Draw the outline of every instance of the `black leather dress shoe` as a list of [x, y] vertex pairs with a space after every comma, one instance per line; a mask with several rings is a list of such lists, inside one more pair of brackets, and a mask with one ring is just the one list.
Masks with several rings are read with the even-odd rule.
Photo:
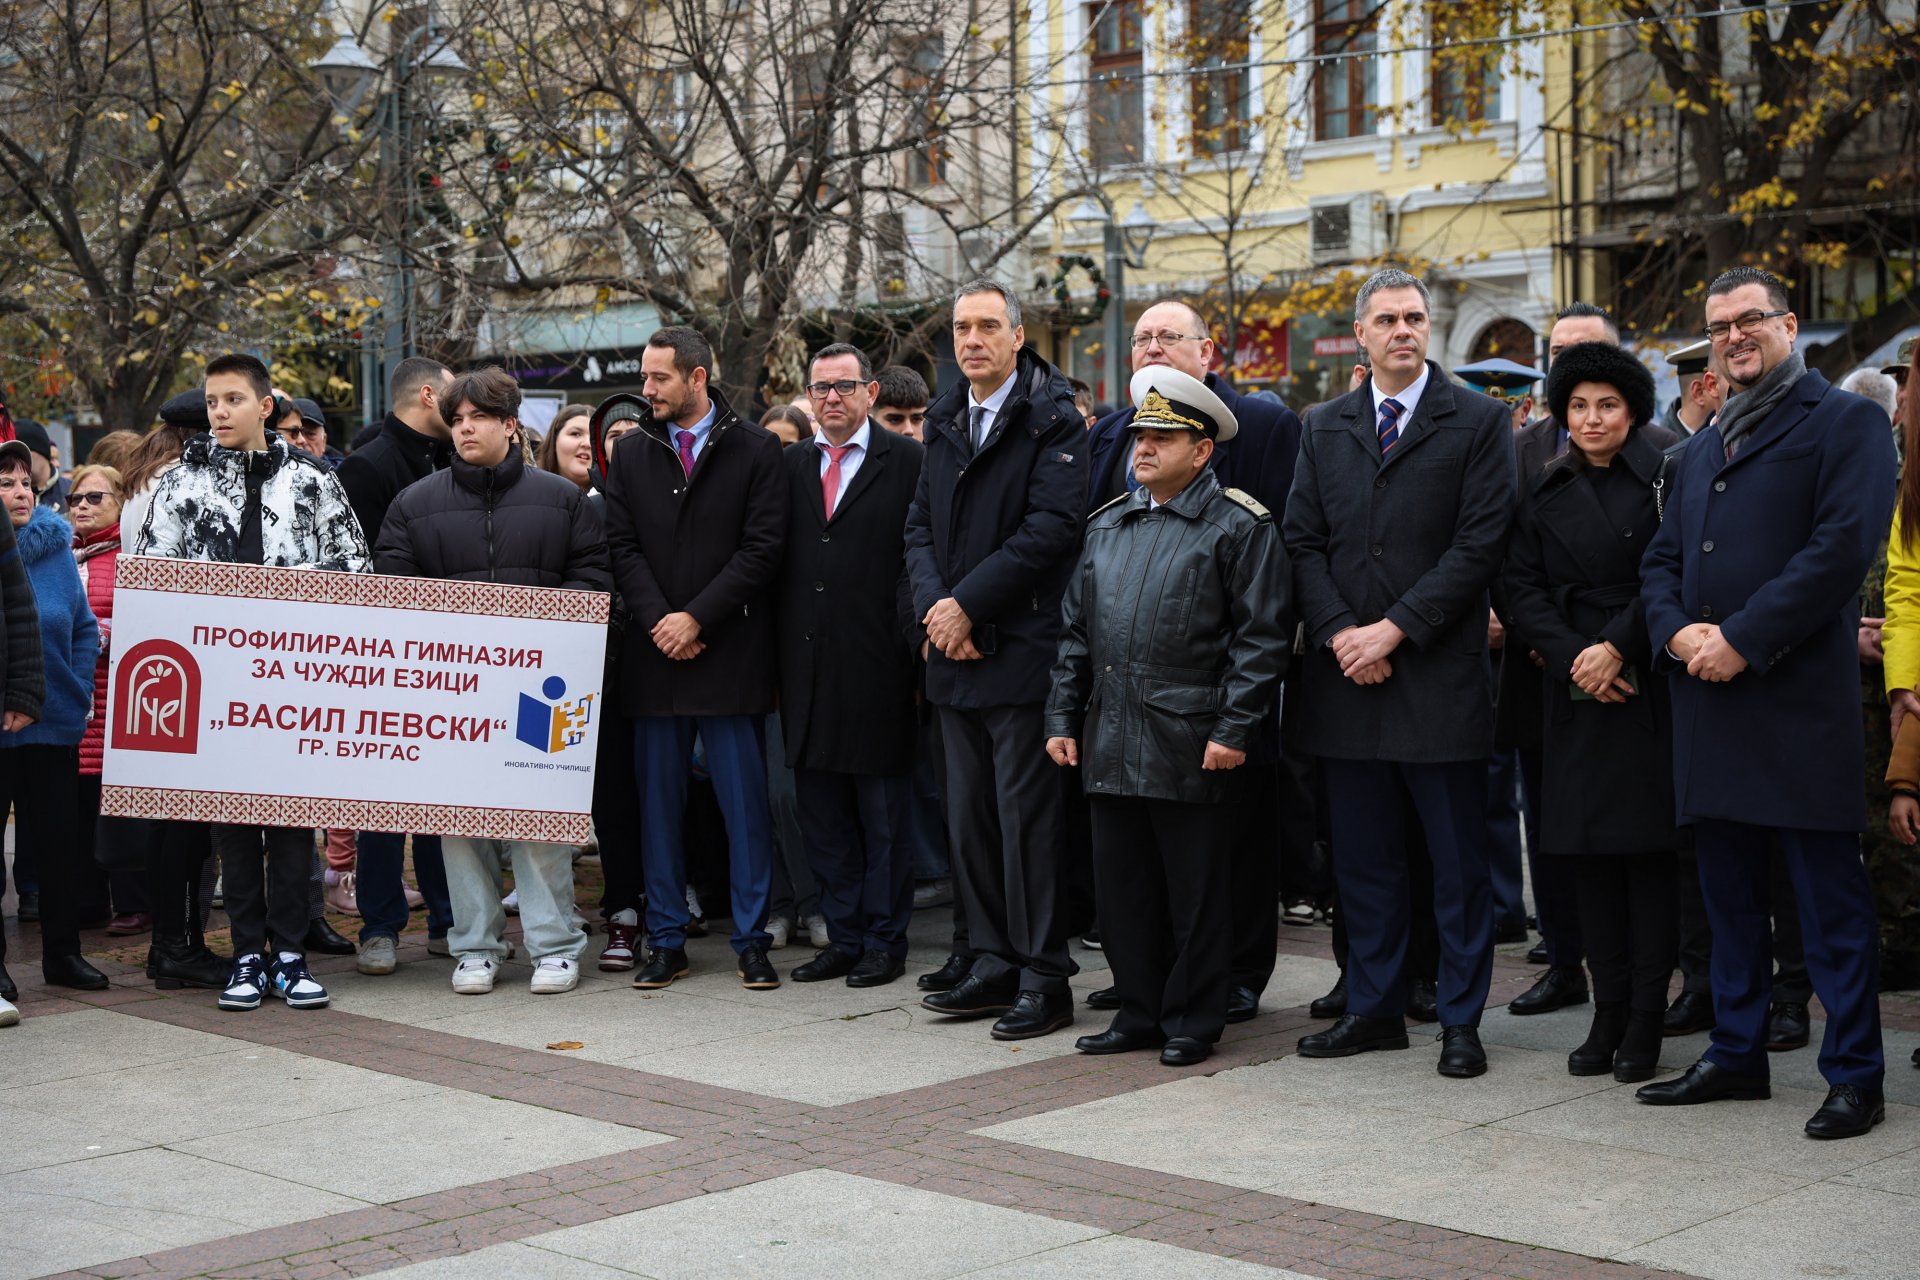
[[176, 990], [185, 987], [218, 990], [226, 988], [232, 973], [232, 963], [185, 939], [160, 939], [149, 946], [145, 972], [159, 990]]
[[1070, 992], [1046, 993], [1021, 990], [1010, 1009], [994, 1023], [990, 1033], [995, 1040], [1022, 1040], [1046, 1035], [1070, 1025], [1074, 1019], [1074, 1003]]
[[1084, 1002], [1091, 1008], [1102, 1010], [1118, 1010], [1122, 1004], [1116, 986], [1090, 991]]
[[307, 954], [350, 955], [355, 954], [357, 950], [355, 943], [337, 932], [324, 917], [311, 921], [304, 939], [304, 949]]
[[950, 954], [940, 969], [919, 976], [915, 982], [918, 989], [930, 992], [943, 992], [951, 990], [968, 975], [972, 964], [971, 958], [956, 954]]
[[1775, 1052], [1792, 1050], [1807, 1046], [1810, 1040], [1810, 1025], [1808, 1007], [1803, 1003], [1777, 1002], [1770, 1007], [1768, 1034], [1766, 1049]]
[[105, 990], [109, 985], [109, 979], [79, 955], [61, 955], [43, 958], [42, 965], [43, 978], [47, 984], [80, 990]]
[[1525, 956], [1527, 963], [1537, 965], [1549, 964], [1550, 957], [1545, 939], [1543, 938], [1528, 950]]
[[1524, 993], [1510, 1001], [1507, 1007], [1509, 1013], [1519, 1016], [1542, 1014], [1565, 1007], [1586, 1004], [1588, 1000], [1588, 987], [1583, 971], [1576, 967], [1552, 966]]
[[1487, 1057], [1476, 1028], [1468, 1026], [1444, 1027], [1441, 1036], [1443, 1047], [1437, 1066], [1438, 1074], [1454, 1078], [1470, 1078], [1482, 1075], [1487, 1071]]
[[1417, 1023], [1431, 1023], [1438, 1021], [1437, 1002], [1437, 988], [1434, 982], [1424, 979], [1417, 979], [1409, 984], [1407, 999], [1407, 1016]]
[[690, 972], [685, 949], [655, 948], [644, 965], [636, 972], [631, 984], [636, 989], [658, 989], [667, 987], [677, 978], [686, 976]]
[[1160, 1056], [1160, 1063], [1170, 1067], [1181, 1067], [1197, 1065], [1207, 1060], [1211, 1053], [1212, 1046], [1194, 1037], [1180, 1036], [1170, 1038], [1163, 1047]]
[[890, 984], [904, 975], [904, 960], [882, 952], [865, 952], [846, 977], [846, 985], [853, 988], [870, 988]]
[[1343, 971], [1333, 987], [1327, 994], [1312, 1001], [1309, 1006], [1309, 1015], [1315, 1019], [1340, 1018], [1346, 1014], [1347, 1000], [1346, 978]]
[[1493, 938], [1494, 945], [1508, 945], [1526, 941], [1529, 935], [1524, 922], [1514, 921], [1496, 928]]
[[[17, 999], [18, 995], [17, 985], [6, 970], [4, 963], [0, 963], [0, 999], [11, 1001]], [[1916, 1065], [1920, 1065], [1920, 1060], [1917, 1060]]]
[[1237, 1023], [1249, 1021], [1259, 1013], [1259, 994], [1250, 988], [1242, 986], [1233, 986], [1229, 992], [1225, 1020], [1229, 1023]]
[[781, 986], [777, 971], [758, 946], [750, 946], [738, 954], [737, 971], [743, 987], [750, 990], [772, 990]]
[[1303, 1036], [1297, 1044], [1300, 1056], [1312, 1058], [1332, 1058], [1349, 1056], [1371, 1050], [1397, 1050], [1409, 1048], [1409, 1043], [1404, 1020], [1399, 1018], [1376, 1018], [1344, 1013], [1331, 1029]]
[[1832, 1087], [1825, 1101], [1803, 1128], [1809, 1137], [1817, 1139], [1839, 1139], [1863, 1135], [1885, 1119], [1884, 1095], [1880, 1089], [1869, 1090], [1843, 1083]]
[[1725, 1070], [1703, 1058], [1678, 1078], [1644, 1086], [1636, 1091], [1637, 1100], [1652, 1105], [1694, 1105], [1720, 1100], [1763, 1100], [1771, 1097], [1768, 1079]]
[[922, 1000], [922, 1007], [936, 1013], [962, 1018], [971, 1018], [1002, 1015], [1011, 1008], [1018, 993], [1012, 981], [989, 983], [970, 973], [949, 990], [933, 993]]
[[791, 969], [790, 976], [794, 982], [816, 982], [845, 977], [857, 967], [861, 959], [859, 955], [832, 946], [817, 953], [816, 957]]
[[1663, 1018], [1663, 1034], [1667, 1036], [1682, 1036], [1712, 1029], [1716, 1023], [1710, 994], [1706, 993], [1682, 991], [1670, 1004]]
[[1074, 1047], [1081, 1053], [1092, 1055], [1106, 1055], [1141, 1050], [1157, 1050], [1166, 1042], [1160, 1035], [1134, 1035], [1110, 1030], [1078, 1038]]

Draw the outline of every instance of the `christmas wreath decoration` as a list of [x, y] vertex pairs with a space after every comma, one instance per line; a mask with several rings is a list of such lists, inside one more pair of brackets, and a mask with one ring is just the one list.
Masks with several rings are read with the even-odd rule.
[[[1079, 323], [1090, 323], [1101, 318], [1112, 296], [1100, 267], [1093, 257], [1082, 254], [1056, 256], [1056, 269], [1051, 281], [1051, 292], [1063, 313]], [[1074, 306], [1068, 284], [1070, 276], [1076, 269], [1084, 271], [1094, 286], [1094, 300], [1089, 304]]]

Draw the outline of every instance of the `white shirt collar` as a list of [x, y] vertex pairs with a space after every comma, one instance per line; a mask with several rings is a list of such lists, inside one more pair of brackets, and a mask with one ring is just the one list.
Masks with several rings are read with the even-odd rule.
[[[871, 437], [870, 431], [871, 419], [864, 420], [847, 442], [847, 445], [857, 449], [863, 454], [868, 450]], [[811, 437], [816, 446], [824, 453], [830, 442], [823, 432], [817, 432]]]
[[1401, 405], [1403, 411], [1397, 424], [1401, 429], [1412, 420], [1416, 408], [1429, 380], [1431, 367], [1423, 361], [1421, 373], [1412, 384], [1390, 397], [1371, 379], [1368, 384], [1372, 395], [1375, 421], [1379, 419], [1381, 403], [1385, 400], [1391, 398]]
[[1015, 369], [999, 387], [984, 401], [976, 400], [970, 387], [969, 398], [970, 404], [986, 409], [990, 418], [996, 416], [1010, 395], [1016, 379], [1018, 371], [1017, 364]]

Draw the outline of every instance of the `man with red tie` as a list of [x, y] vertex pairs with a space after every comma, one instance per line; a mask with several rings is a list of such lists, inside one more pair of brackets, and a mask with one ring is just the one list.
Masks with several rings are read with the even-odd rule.
[[786, 552], [777, 588], [781, 718], [788, 762], [794, 770], [800, 822], [830, 945], [790, 974], [799, 983], [843, 978], [850, 987], [884, 986], [903, 975], [912, 905], [912, 766], [917, 735], [914, 618], [906, 579], [904, 528], [925, 452], [916, 440], [881, 429], [869, 416], [879, 389], [866, 353], [848, 344], [832, 344], [812, 357], [807, 393], [820, 431], [784, 451], [787, 492]]

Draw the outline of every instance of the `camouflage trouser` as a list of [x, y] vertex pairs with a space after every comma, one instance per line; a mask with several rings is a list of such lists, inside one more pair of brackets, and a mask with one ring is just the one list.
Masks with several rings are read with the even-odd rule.
[[1883, 781], [1891, 751], [1890, 712], [1884, 701], [1875, 697], [1864, 701], [1868, 813], [1868, 824], [1862, 843], [1865, 865], [1872, 887], [1882, 949], [1889, 956], [1920, 957], [1920, 847], [1910, 848], [1900, 843], [1888, 831], [1888, 813], [1891, 797]]

